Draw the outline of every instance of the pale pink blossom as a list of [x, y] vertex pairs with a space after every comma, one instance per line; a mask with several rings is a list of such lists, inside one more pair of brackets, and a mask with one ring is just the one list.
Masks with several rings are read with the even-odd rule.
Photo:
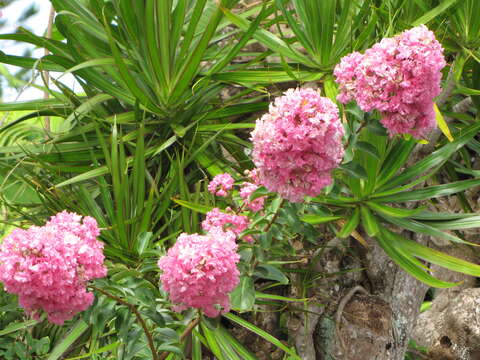
[[181, 233], [174, 246], [169, 249], [168, 254], [159, 259], [158, 266], [164, 272], [160, 277], [163, 289], [169, 293], [170, 300], [175, 304], [173, 308], [177, 313], [190, 307], [201, 309], [210, 318], [229, 311], [230, 307], [229, 294], [239, 283], [239, 272], [236, 266], [239, 260], [239, 256], [236, 251], [235, 234], [231, 231], [224, 232], [220, 227], [214, 227], [205, 235]]
[[216, 175], [209, 184], [208, 187], [209, 192], [215, 195], [225, 197], [227, 196], [229, 191], [233, 188], [234, 181], [233, 177], [229, 174], [228, 173], [224, 173], [222, 174]]
[[259, 188], [259, 186], [253, 183], [248, 182], [244, 182], [241, 187], [240, 191], [240, 195], [242, 199], [243, 199], [246, 206], [251, 210], [255, 212], [257, 212], [263, 209], [266, 196], [261, 196], [252, 200], [250, 200], [250, 196]]
[[50, 322], [60, 324], [71, 318], [77, 313], [86, 309], [93, 303], [93, 293], [87, 292], [86, 285], [89, 280], [106, 276], [106, 269], [104, 265], [103, 244], [97, 240], [100, 231], [95, 220], [88, 216], [83, 218], [76, 214], [64, 211], [52, 217], [46, 225], [41, 227], [33, 226], [27, 230], [15, 229], [4, 240], [0, 247], [0, 281], [4, 283], [5, 291], [19, 295], [19, 304], [30, 314], [37, 318], [42, 310], [46, 313]]
[[340, 165], [344, 152], [342, 144], [343, 127], [339, 119], [338, 108], [330, 99], [321, 96], [317, 90], [308, 89], [288, 89], [283, 96], [278, 98], [270, 106], [269, 112], [257, 120], [255, 129], [251, 135], [253, 146], [252, 157], [258, 171], [259, 182], [270, 191], [279, 193], [282, 197], [294, 202], [301, 202], [305, 196], [317, 196], [321, 190], [332, 182], [331, 171]]
[[387, 129], [390, 135], [401, 134], [410, 134], [418, 139], [424, 137], [436, 126], [435, 115], [433, 108], [433, 100], [440, 92], [441, 70], [446, 64], [443, 54], [443, 48], [435, 38], [434, 34], [422, 25], [406, 31], [392, 38], [385, 38], [362, 54], [355, 52], [342, 58], [340, 63], [335, 67], [334, 72], [340, 91], [338, 100], [344, 103], [355, 100], [363, 111], [378, 110], [382, 115], [382, 123]]
[[[250, 220], [245, 216], [227, 212], [223, 212], [218, 208], [214, 208], [206, 214], [206, 219], [202, 223], [202, 229], [207, 232], [211, 230], [216, 227], [220, 228], [224, 231], [233, 231], [237, 238], [241, 233], [247, 229], [250, 222]], [[245, 241], [251, 242], [254, 240], [249, 236], [244, 238]], [[228, 211], [232, 209], [227, 208]]]

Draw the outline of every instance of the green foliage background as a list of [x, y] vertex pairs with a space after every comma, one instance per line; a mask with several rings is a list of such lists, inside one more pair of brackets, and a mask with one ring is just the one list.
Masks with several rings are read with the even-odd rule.
[[[256, 118], [282, 90], [312, 82], [319, 85], [325, 95], [335, 100], [337, 89], [332, 76], [333, 67], [347, 53], [364, 50], [383, 38], [423, 23], [428, 25], [443, 45], [448, 63], [443, 79], [454, 89], [439, 111], [451, 119], [448, 125], [454, 141], [441, 137], [431, 153], [411, 167], [406, 164], [417, 142], [408, 138], [388, 139], [377, 114], [364, 114], [354, 105], [340, 106], [345, 120], [347, 152], [344, 162], [335, 174], [336, 183], [323, 194], [302, 205], [285, 204], [271, 193], [265, 213], [257, 215], [252, 233], [259, 236], [254, 246], [242, 245], [241, 284], [232, 296], [233, 307], [238, 313], [252, 311], [257, 303], [281, 306], [290, 301], [308, 302], [308, 290], [321, 275], [305, 269], [305, 299], [290, 299], [269, 290], [290, 286], [288, 268], [284, 267], [296, 255], [292, 237], [321, 248], [322, 240], [316, 224], [326, 224], [330, 234], [345, 238], [359, 231], [375, 238], [388, 255], [402, 268], [433, 287], [454, 286], [431, 276], [419, 259], [478, 277], [480, 267], [428, 248], [389, 230], [390, 225], [463, 244], [462, 230], [480, 226], [480, 217], [474, 213], [463, 192], [480, 184], [479, 174], [472, 161], [480, 152], [478, 111], [480, 107], [480, 3], [475, 0], [358, 1], [340, 0], [284, 0], [264, 1], [245, 6], [234, 0], [50, 0], [56, 12], [54, 39], [37, 36], [25, 29], [13, 34], [0, 34], [0, 40], [15, 40], [48, 49], [50, 54], [39, 59], [0, 52], [0, 62], [25, 69], [73, 74], [82, 87], [80, 91], [69, 88], [58, 75], [52, 78], [55, 89], [45, 84], [39, 87], [49, 93], [49, 99], [0, 104], [0, 117], [8, 116], [0, 132], [0, 189], [5, 224], [23, 227], [44, 223], [49, 216], [64, 209], [94, 216], [101, 227], [110, 276], [95, 284], [138, 308], [152, 332], [158, 353], [169, 352], [167, 359], [179, 358], [187, 347], [193, 360], [209, 353], [220, 359], [255, 359], [254, 355], [228, 331], [232, 323], [253, 332], [282, 349], [286, 359], [299, 359], [292, 345], [288, 345], [288, 334], [280, 341], [234, 313], [226, 314], [221, 322], [205, 319], [193, 330], [188, 347], [180, 336], [187, 325], [198, 315], [192, 311], [182, 315], [171, 313], [166, 294], [159, 289], [156, 262], [181, 232], [198, 232], [204, 211], [220, 204], [205, 190], [209, 178], [221, 172], [230, 172], [241, 182], [243, 171], [253, 166], [245, 150], [251, 148], [248, 138]], [[24, 319], [11, 296], [2, 291], [0, 303], [0, 355], [7, 359], [152, 359], [145, 335], [128, 306], [98, 293], [93, 308], [61, 327]], [[423, 201], [435, 205], [436, 198], [456, 195], [465, 212], [450, 214], [405, 207], [403, 203]], [[474, 104], [464, 113], [453, 113], [452, 106], [470, 95]], [[415, 188], [429, 179], [438, 185]], [[44, 116], [51, 118], [51, 127], [44, 127]]]

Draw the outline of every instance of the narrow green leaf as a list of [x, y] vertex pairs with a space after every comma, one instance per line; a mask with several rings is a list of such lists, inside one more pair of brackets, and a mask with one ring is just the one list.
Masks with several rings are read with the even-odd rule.
[[36, 325], [39, 322], [35, 320], [29, 320], [24, 322], [16, 323], [11, 323], [4, 328], [5, 329], [0, 330], [0, 336], [3, 336], [17, 331], [23, 329]]
[[480, 265], [475, 264], [456, 258], [433, 249], [429, 248], [411, 240], [409, 240], [395, 233], [391, 233], [393, 238], [395, 238], [395, 246], [411, 254], [424, 260], [442, 267], [458, 272], [477, 277], [480, 276]]
[[377, 202], [394, 202], [417, 201], [425, 200], [433, 198], [441, 197], [450, 195], [466, 190], [473, 187], [480, 186], [480, 179], [473, 179], [469, 180], [465, 180], [454, 182], [446, 184], [431, 186], [421, 189], [397, 193], [393, 195], [380, 197], [376, 197], [375, 200]]
[[174, 198], [172, 200], [176, 203], [182, 206], [197, 212], [200, 213], [205, 214], [213, 209], [212, 207], [207, 206], [199, 204], [197, 204], [187, 201]]
[[274, 337], [263, 330], [259, 328], [245, 320], [231, 313], [223, 314], [224, 317], [237, 324], [243, 327], [259, 336], [276, 346], [282, 350], [290, 356], [292, 360], [301, 360], [301, 358], [292, 350], [286, 346], [280, 341]]
[[447, 230], [458, 230], [474, 228], [480, 228], [480, 216], [471, 216], [463, 218], [447, 221], [434, 221], [424, 222], [427, 224], [438, 229]]
[[300, 220], [313, 225], [326, 223], [329, 222], [338, 220], [343, 218], [343, 216], [335, 216], [319, 215], [309, 214], [301, 217]]
[[382, 204], [380, 204], [374, 201], [368, 201], [367, 204], [371, 209], [379, 213], [394, 217], [401, 217], [399, 218], [407, 217], [411, 217], [423, 211], [426, 207], [422, 207], [415, 209], [408, 209], [392, 207]]
[[367, 206], [361, 206], [360, 211], [361, 211], [362, 223], [364, 228], [368, 235], [372, 237], [379, 233], [379, 227], [378, 222], [376, 218], [370, 211]]
[[366, 152], [371, 155], [376, 159], [379, 160], [380, 158], [380, 156], [376, 148], [371, 144], [367, 142], [362, 141], [358, 141], [355, 145], [357, 148], [361, 150]]
[[65, 352], [72, 346], [75, 341], [77, 341], [88, 328], [89, 326], [81, 319], [79, 319], [74, 326], [66, 335], [54, 348], [47, 359], [48, 360], [56, 360], [60, 359]]
[[[259, 28], [253, 35], [254, 38], [272, 50], [286, 57], [311, 67], [316, 68], [317, 66], [315, 63], [295, 49], [293, 49], [282, 40], [274, 34], [266, 30]], [[238, 15], [222, 7], [222, 10], [227, 18], [234, 24], [244, 31], [248, 31], [251, 25], [249, 21]]]
[[396, 263], [409, 274], [428, 285], [432, 287], [441, 288], [450, 288], [459, 284], [442, 281], [433, 277], [423, 270], [422, 267], [414, 257], [406, 252], [402, 251], [397, 247], [395, 245], [396, 240], [393, 236], [393, 233], [382, 227], [380, 235], [376, 237], [379, 244], [386, 253]]
[[360, 208], [356, 207], [351, 215], [339, 231], [338, 230], [337, 236], [341, 238], [345, 238], [349, 236], [357, 227], [360, 221]]
[[478, 245], [466, 241], [454, 235], [440, 231], [440, 230], [425, 223], [424, 223], [410, 219], [404, 219], [386, 216], [383, 216], [387, 221], [408, 230], [438, 238], [453, 242], [466, 244], [476, 246]]
[[102, 353], [113, 350], [122, 344], [120, 341], [118, 341], [102, 347], [94, 351], [87, 354], [82, 355], [66, 359], [67, 360], [76, 360], [80, 359], [91, 358], [92, 356], [93, 355]]
[[[480, 121], [464, 128], [456, 134], [456, 139], [452, 142], [448, 143], [425, 158], [416, 163], [414, 166], [408, 168], [399, 175], [386, 183], [381, 190], [389, 189], [406, 182], [415, 177], [423, 174], [430, 169], [434, 168], [442, 164], [450, 158], [450, 156], [461, 148], [473, 138], [478, 132], [480, 128]], [[381, 173], [379, 178], [384, 179]]]
[[359, 164], [357, 162], [351, 161], [351, 162], [344, 164], [342, 164], [339, 168], [343, 170], [349, 174], [351, 176], [356, 179], [362, 179], [367, 180], [368, 176], [364, 168]]
[[457, 2], [457, 0], [443, 0], [439, 5], [421, 16], [410, 25], [413, 27], [418, 26], [422, 24], [426, 24], [434, 19], [445, 11]]

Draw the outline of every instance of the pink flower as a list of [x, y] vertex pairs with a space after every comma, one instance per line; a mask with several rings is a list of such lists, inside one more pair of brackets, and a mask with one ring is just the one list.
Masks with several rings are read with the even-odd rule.
[[243, 200], [244, 198], [244, 202], [249, 209], [255, 212], [257, 212], [263, 209], [266, 196], [262, 196], [254, 199], [255, 200], [250, 200], [250, 198], [251, 194], [257, 190], [259, 186], [253, 183], [248, 182], [244, 182], [240, 190], [240, 195]]
[[270, 191], [277, 192], [283, 197], [294, 202], [301, 202], [304, 196], [317, 196], [325, 186], [331, 184], [332, 180], [330, 172], [340, 164], [344, 153], [342, 142], [344, 131], [338, 116], [338, 109], [334, 103], [327, 98], [321, 97], [319, 93], [312, 89], [288, 89], [283, 96], [276, 99], [274, 104], [270, 104], [269, 112], [257, 120], [255, 129], [251, 135], [253, 146], [252, 158], [258, 170], [259, 181]]
[[160, 278], [163, 289], [168, 292], [171, 300], [175, 305], [173, 310], [180, 312], [190, 307], [202, 309], [207, 316], [214, 317], [229, 311], [230, 307], [229, 294], [239, 283], [239, 272], [236, 266], [239, 260], [239, 256], [236, 252], [235, 234], [231, 231], [225, 232], [218, 227], [214, 227], [205, 235], [194, 234], [190, 235], [182, 233], [173, 247], [169, 249], [168, 254], [159, 259], [158, 266], [163, 272]]
[[446, 65], [443, 55], [443, 48], [435, 38], [434, 34], [422, 25], [406, 31], [392, 38], [385, 38], [366, 51], [364, 55], [355, 52], [343, 58], [333, 71], [340, 89], [338, 100], [344, 103], [355, 100], [363, 111], [379, 110], [382, 115], [382, 123], [388, 130], [390, 135], [401, 134], [410, 134], [418, 139], [424, 137], [436, 126], [435, 115], [433, 108], [433, 100], [440, 92], [441, 69]]
[[[232, 231], [237, 237], [242, 232], [247, 229], [250, 222], [246, 216], [227, 213], [223, 212], [218, 208], [214, 208], [206, 214], [206, 219], [202, 223], [202, 230], [209, 231], [217, 227], [225, 231]], [[245, 237], [245, 241], [250, 242], [254, 240], [250, 237]]]
[[76, 214], [64, 211], [52, 217], [50, 221], [43, 227], [33, 226], [27, 230], [15, 229], [4, 240], [0, 248], [0, 279], [4, 284], [7, 292], [18, 294], [20, 304], [29, 313], [38, 319], [38, 311], [44, 311], [48, 316], [48, 321], [61, 325], [64, 321], [72, 318], [77, 313], [85, 310], [93, 303], [93, 294], [86, 291], [86, 284], [89, 280], [106, 276], [106, 269], [104, 265], [103, 244], [96, 239], [100, 232], [94, 219], [88, 216], [83, 218]]
[[227, 173], [223, 173], [223, 174], [216, 175], [209, 184], [208, 187], [209, 192], [215, 195], [225, 197], [228, 195], [228, 191], [232, 189], [233, 188], [234, 180], [231, 175]]
[[258, 175], [258, 169], [254, 168], [256, 169], [250, 170], [245, 170], [244, 173], [254, 184], [260, 184], [260, 181]]

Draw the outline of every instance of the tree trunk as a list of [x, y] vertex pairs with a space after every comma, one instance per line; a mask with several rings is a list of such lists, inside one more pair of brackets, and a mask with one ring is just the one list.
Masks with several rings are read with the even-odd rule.
[[[370, 246], [367, 250], [354, 243], [345, 247], [339, 239], [333, 239], [328, 245], [329, 249], [321, 257], [315, 271], [327, 274], [333, 274], [350, 269], [348, 273], [323, 279], [314, 290], [315, 296], [324, 306], [315, 311], [302, 313], [301, 320], [303, 325], [291, 330], [299, 353], [304, 360], [403, 360], [413, 330], [428, 287], [405, 272], [392, 262], [374, 240], [367, 237]], [[424, 242], [425, 238], [416, 237], [416, 241]], [[357, 271], [362, 268], [367, 270]], [[313, 323], [317, 326], [312, 328]]]

